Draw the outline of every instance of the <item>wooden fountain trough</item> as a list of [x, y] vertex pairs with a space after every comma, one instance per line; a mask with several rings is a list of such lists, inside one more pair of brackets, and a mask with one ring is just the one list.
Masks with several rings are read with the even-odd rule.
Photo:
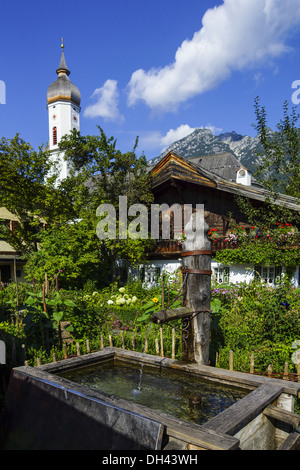
[[[184, 364], [180, 361], [114, 348], [105, 348], [98, 352], [67, 359], [33, 368], [28, 366], [15, 368], [12, 372], [1, 422], [1, 449], [28, 449], [125, 450], [262, 450], [297, 449], [299, 445], [299, 426], [300, 416], [293, 412], [294, 400], [300, 390], [300, 384], [283, 380], [225, 370], [198, 364]], [[169, 369], [185, 376], [200, 377], [208, 381], [245, 389], [247, 392], [246, 396], [202, 425], [192, 423], [126, 400], [108, 396], [62, 377], [64, 373], [81, 368], [123, 364], [136, 366], [141, 364], [162, 371]]]

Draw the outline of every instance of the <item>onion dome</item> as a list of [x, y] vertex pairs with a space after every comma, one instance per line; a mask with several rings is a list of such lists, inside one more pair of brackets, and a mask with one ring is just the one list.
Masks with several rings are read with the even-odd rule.
[[47, 94], [47, 105], [56, 101], [70, 101], [78, 106], [80, 105], [81, 97], [79, 90], [69, 79], [70, 72], [66, 64], [64, 53], [64, 47], [63, 43], [61, 44], [62, 52], [60, 63], [58, 68], [56, 71], [58, 78], [48, 87]]

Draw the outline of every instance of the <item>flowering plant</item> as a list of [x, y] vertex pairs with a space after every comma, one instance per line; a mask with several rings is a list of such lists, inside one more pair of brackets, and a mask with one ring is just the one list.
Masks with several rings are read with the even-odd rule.
[[299, 232], [298, 231], [297, 227], [293, 227], [291, 223], [277, 223], [277, 228], [274, 230], [275, 240], [279, 245], [281, 245], [289, 243], [293, 243], [296, 239]]
[[83, 298], [84, 301], [88, 302], [97, 306], [106, 306], [104, 305], [113, 306], [113, 305], [120, 306], [130, 306], [134, 305], [138, 303], [138, 298], [134, 295], [132, 296], [126, 293], [126, 288], [122, 287], [118, 289], [118, 293], [110, 295], [108, 299], [106, 294], [104, 296], [99, 292], [95, 291], [90, 295], [85, 295]]
[[226, 264], [231, 263], [248, 263], [260, 265], [264, 263], [268, 265], [289, 266], [289, 273], [300, 263], [299, 234], [298, 229], [291, 224], [278, 222], [272, 226], [265, 226], [261, 227], [253, 226], [246, 227], [238, 225], [232, 226], [228, 231], [224, 240], [228, 243], [226, 248], [217, 252], [215, 257], [216, 261]]
[[295, 240], [298, 233], [298, 228], [294, 227], [289, 223], [280, 223], [278, 222], [274, 228], [270, 226], [261, 228], [254, 226], [246, 228], [245, 226], [235, 225], [228, 230], [225, 237], [225, 241], [235, 246], [244, 242], [269, 241], [279, 245], [292, 244]]
[[219, 238], [220, 238], [220, 236], [217, 229], [213, 228], [211, 228], [208, 233], [208, 238], [212, 240]]
[[186, 236], [184, 230], [181, 231], [183, 232], [178, 232], [178, 233], [174, 235], [175, 241], [176, 241], [178, 245], [182, 245], [182, 243], [186, 240]]

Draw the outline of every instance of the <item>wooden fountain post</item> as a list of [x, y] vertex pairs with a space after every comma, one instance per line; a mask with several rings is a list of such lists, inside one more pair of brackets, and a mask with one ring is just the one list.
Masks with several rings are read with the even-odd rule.
[[205, 365], [209, 364], [210, 323], [211, 277], [211, 242], [208, 238], [208, 226], [204, 220], [204, 210], [199, 210], [197, 215], [194, 213], [185, 227], [185, 231], [186, 239], [183, 243], [182, 259], [183, 267], [183, 273], [187, 273], [186, 294], [186, 307], [191, 308], [193, 312], [189, 319], [182, 321], [187, 323], [186, 338], [183, 337], [182, 346], [182, 360], [189, 362], [194, 362]]

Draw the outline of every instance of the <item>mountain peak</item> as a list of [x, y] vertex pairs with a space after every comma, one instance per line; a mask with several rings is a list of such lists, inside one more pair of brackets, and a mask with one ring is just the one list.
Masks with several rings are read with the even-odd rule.
[[232, 142], [236, 142], [242, 140], [244, 136], [243, 136], [240, 134], [236, 133], [236, 131], [231, 131], [233, 132], [227, 132], [219, 134], [218, 137], [221, 141]]
[[191, 134], [172, 143], [168, 148], [163, 151], [161, 155], [149, 161], [149, 165], [155, 165], [168, 153], [172, 151], [185, 158], [191, 158], [209, 156], [224, 154], [231, 154], [237, 159], [251, 172], [256, 172], [256, 166], [257, 152], [261, 152], [261, 145], [258, 137], [243, 136], [235, 131], [222, 133], [218, 136], [214, 135], [210, 129], [206, 128], [196, 128]]

